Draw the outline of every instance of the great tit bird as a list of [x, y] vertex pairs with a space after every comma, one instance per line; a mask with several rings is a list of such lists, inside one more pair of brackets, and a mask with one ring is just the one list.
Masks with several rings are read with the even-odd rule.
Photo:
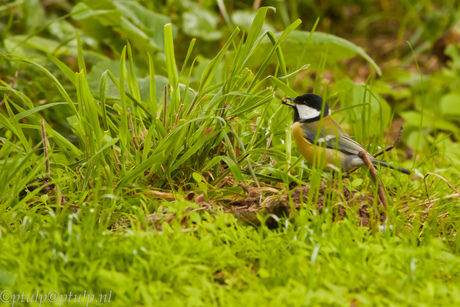
[[[359, 152], [364, 149], [360, 144], [350, 138], [335, 120], [331, 117], [331, 111], [328, 104], [319, 96], [314, 94], [305, 94], [294, 98], [283, 98], [281, 103], [290, 106], [294, 109], [294, 123], [292, 127], [293, 136], [300, 152], [309, 163], [328, 171], [332, 166], [341, 167], [342, 171], [348, 173], [353, 171], [366, 163], [358, 156]], [[409, 170], [391, 165], [376, 159], [368, 154], [370, 160], [374, 165], [386, 167], [397, 170], [406, 174], [410, 174]], [[287, 100], [288, 100], [294, 103], [288, 103]]]

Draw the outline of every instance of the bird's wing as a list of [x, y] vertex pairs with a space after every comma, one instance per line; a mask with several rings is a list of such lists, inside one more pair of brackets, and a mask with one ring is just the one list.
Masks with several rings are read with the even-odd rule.
[[321, 130], [316, 141], [316, 132], [312, 132], [306, 126], [301, 126], [303, 134], [307, 141], [318, 146], [334, 149], [338, 150], [344, 153], [349, 154], [357, 155], [360, 151], [364, 149], [360, 144], [353, 140], [346, 134], [334, 134], [327, 131], [323, 128]]

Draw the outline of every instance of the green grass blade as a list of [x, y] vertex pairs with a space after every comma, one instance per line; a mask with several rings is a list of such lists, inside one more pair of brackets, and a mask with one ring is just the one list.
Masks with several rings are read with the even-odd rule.
[[[165, 51], [167, 71], [169, 80], [169, 84], [171, 87], [172, 98], [171, 102], [178, 101], [180, 100], [179, 87], [178, 89], [179, 80], [174, 51], [174, 44], [172, 30], [172, 25], [169, 23], [164, 26]], [[173, 104], [175, 111], [177, 106]]]
[[149, 103], [151, 110], [151, 112], [153, 119], [154, 124], [155, 126], [157, 115], [156, 116], [157, 111], [156, 91], [155, 76], [155, 69], [153, 60], [151, 55], [148, 52], [149, 66]]
[[75, 72], [73, 71], [66, 65], [62, 62], [56, 57], [54, 55], [48, 54], [48, 58], [61, 70], [72, 83], [75, 84]]
[[250, 29], [240, 57], [240, 60], [237, 66], [238, 73], [244, 66], [249, 58], [250, 54], [251, 54], [255, 47], [255, 43], [261, 31], [265, 21], [267, 11], [270, 9], [276, 11], [275, 7], [261, 7], [257, 12]]
[[102, 117], [104, 128], [104, 130], [108, 130], [107, 116], [106, 105], [106, 97], [109, 89], [108, 78], [107, 70], [102, 73], [100, 81], [100, 98], [102, 113]]
[[10, 58], [16, 61], [21, 61], [32, 65], [38, 68], [48, 76], [53, 82], [56, 86], [58, 90], [63, 97], [68, 103], [71, 108], [74, 112], [76, 114], [78, 113], [75, 107], [73, 102], [64, 88], [54, 75], [41, 65], [31, 60], [22, 57], [4, 53], [0, 53], [0, 55], [4, 56], [5, 57]]
[[224, 156], [220, 156], [221, 160], [225, 162], [229, 168], [234, 177], [239, 181], [244, 181], [241, 171], [237, 164], [236, 164], [234, 160], [233, 161], [230, 157]]
[[126, 49], [126, 45], [122, 51], [120, 62], [119, 90], [120, 92], [121, 106], [122, 108], [120, 116], [120, 122], [119, 133], [121, 141], [124, 147], [128, 146], [129, 142], [128, 141], [128, 119], [126, 95], [125, 86], [125, 75], [124, 73], [125, 69]]
[[129, 64], [129, 72], [127, 80], [128, 87], [130, 90], [131, 95], [138, 101], [141, 101], [140, 93], [136, 75], [135, 73], [134, 66], [133, 55], [131, 46], [129, 42], [127, 42], [127, 52]]
[[82, 43], [78, 34], [78, 32], [76, 32], [77, 45], [78, 55], [78, 61], [79, 69], [80, 73], [82, 70], [85, 75], [87, 75], [85, 62], [83, 54], [83, 48]]
[[280, 38], [273, 47], [270, 52], [268, 57], [265, 60], [259, 69], [257, 73], [249, 87], [248, 91], [250, 91], [254, 86], [261, 75], [265, 69], [269, 62], [271, 57], [278, 47], [284, 40], [287, 36], [293, 32], [301, 23], [301, 20], [297, 20], [294, 22], [289, 26], [285, 30], [280, 37]]
[[201, 93], [201, 90], [204, 90], [210, 82], [212, 78], [213, 78], [218, 66], [222, 60], [223, 57], [226, 51], [240, 31], [239, 28], [235, 28], [231, 35], [223, 47], [219, 52], [215, 58], [208, 64], [203, 73], [201, 78], [199, 91], [197, 92]]

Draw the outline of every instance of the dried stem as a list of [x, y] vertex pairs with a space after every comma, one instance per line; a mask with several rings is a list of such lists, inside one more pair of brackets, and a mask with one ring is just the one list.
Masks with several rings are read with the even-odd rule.
[[113, 148], [113, 153], [118, 166], [119, 166], [120, 170], [121, 169], [121, 165], [122, 166], [117, 154], [116, 150], [114, 149]]
[[441, 197], [434, 199], [432, 199], [428, 201], [415, 205], [418, 206], [430, 205], [429, 208], [433, 205], [434, 202], [447, 199], [454, 198], [460, 198], [460, 194], [456, 193], [457, 194], [452, 194], [444, 196], [445, 197]]
[[358, 154], [358, 155], [364, 162], [369, 169], [371, 176], [373, 180], [378, 186], [378, 193], [379, 199], [381, 203], [385, 208], [387, 203], [385, 192], [385, 191], [381, 182], [377, 177], [377, 172], [375, 168], [370, 160], [368, 156], [368, 154], [365, 150], [361, 150]]
[[253, 10], [256, 11], [260, 8], [261, 2], [261, 0], [255, 0], [253, 4]]

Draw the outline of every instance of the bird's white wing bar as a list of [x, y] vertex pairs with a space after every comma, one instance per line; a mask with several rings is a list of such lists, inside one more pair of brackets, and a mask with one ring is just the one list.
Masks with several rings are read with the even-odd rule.
[[325, 135], [327, 136], [318, 138], [317, 142], [319, 143], [328, 142], [330, 140], [335, 138], [337, 136], [333, 135]]

